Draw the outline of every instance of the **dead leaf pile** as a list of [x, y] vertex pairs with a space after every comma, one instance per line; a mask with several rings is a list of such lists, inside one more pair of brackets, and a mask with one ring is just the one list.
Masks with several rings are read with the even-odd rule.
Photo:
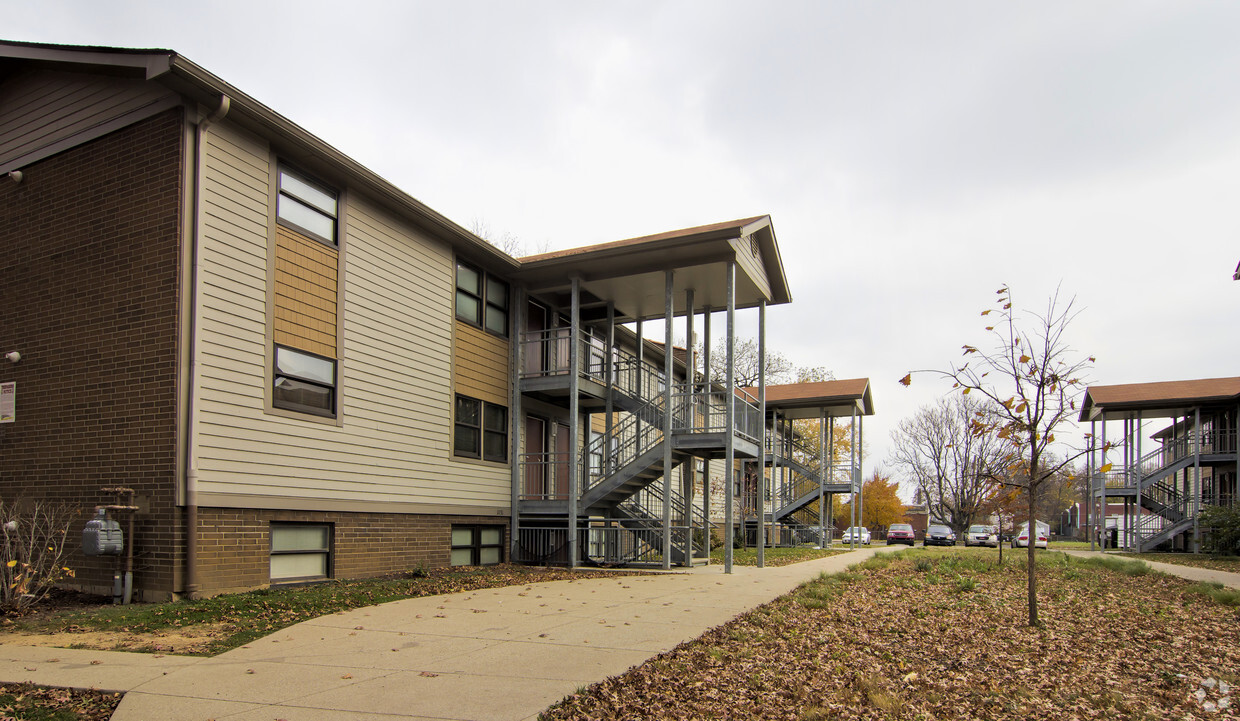
[[917, 566], [910, 559], [876, 560], [871, 567], [814, 582], [625, 673], [565, 699], [543, 715], [543, 719], [680, 719], [725, 718], [811, 720], [817, 719], [1200, 718], [1234, 718], [1235, 709], [1206, 710], [1198, 692], [1209, 678], [1240, 687], [1240, 620], [1235, 607], [1220, 605], [1188, 591], [1184, 580], [1154, 575], [1126, 575], [1072, 560], [1039, 565], [1041, 628], [1026, 626], [1024, 559], [998, 566], [966, 554], [948, 554]]

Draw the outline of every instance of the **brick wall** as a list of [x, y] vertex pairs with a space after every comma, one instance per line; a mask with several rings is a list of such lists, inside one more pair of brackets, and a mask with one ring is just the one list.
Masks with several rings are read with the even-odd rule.
[[[39, 497], [81, 506], [83, 524], [94, 505], [115, 502], [98, 489], [118, 485], [133, 487], [146, 511], [138, 515], [134, 543], [137, 552], [135, 582], [140, 589], [163, 596], [177, 587], [182, 565], [182, 520], [175, 504], [175, 450], [177, 303], [182, 164], [181, 111], [177, 108], [24, 168], [20, 185], [0, 177], [0, 353], [16, 350], [23, 355], [19, 365], [0, 360], [0, 380], [17, 382], [17, 423], [0, 425], [0, 501], [12, 503]], [[70, 561], [82, 586], [98, 589], [110, 585], [112, 559], [87, 559], [77, 550]], [[70, 536], [77, 547], [82, 525], [77, 523]]]
[[439, 567], [449, 565], [451, 526], [455, 524], [505, 524], [505, 548], [507, 548], [507, 519], [489, 516], [428, 515], [318, 512], [246, 509], [200, 508], [199, 572], [202, 594], [208, 595], [267, 586], [269, 582], [270, 523], [278, 522], [330, 523], [334, 526], [333, 565], [335, 578], [364, 578], [409, 570], [418, 566]]

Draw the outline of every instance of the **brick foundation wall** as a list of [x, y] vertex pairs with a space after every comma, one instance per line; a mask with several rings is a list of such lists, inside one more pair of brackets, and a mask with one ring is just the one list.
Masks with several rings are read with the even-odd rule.
[[0, 358], [0, 381], [17, 381], [16, 423], [0, 425], [0, 501], [12, 504], [39, 498], [72, 504], [84, 513], [69, 536], [75, 550], [69, 561], [81, 586], [96, 589], [110, 587], [113, 560], [85, 558], [78, 549], [82, 526], [95, 505], [116, 502], [98, 489], [120, 485], [134, 487], [144, 511], [138, 515], [135, 536], [137, 586], [148, 593], [165, 596], [177, 587], [182, 564], [182, 518], [176, 504], [177, 305], [182, 187], [182, 111], [177, 108], [23, 168], [23, 182], [0, 181], [0, 352], [19, 351], [23, 359], [16, 365]]
[[333, 525], [333, 577], [342, 579], [371, 577], [410, 570], [419, 566], [440, 567], [449, 565], [451, 525], [503, 523], [505, 530], [505, 550], [502, 557], [507, 561], [508, 519], [491, 516], [475, 516], [322, 512], [211, 508], [200, 508], [199, 573], [202, 594], [209, 595], [269, 586], [270, 536], [271, 522], [329, 523]]

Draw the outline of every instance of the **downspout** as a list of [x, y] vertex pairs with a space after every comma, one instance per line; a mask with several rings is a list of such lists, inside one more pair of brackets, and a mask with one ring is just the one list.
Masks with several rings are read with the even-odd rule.
[[195, 136], [193, 187], [192, 287], [190, 301], [192, 305], [191, 322], [189, 330], [190, 358], [190, 371], [189, 393], [186, 403], [188, 419], [185, 488], [186, 520], [186, 596], [195, 600], [199, 593], [198, 564], [198, 412], [196, 400], [201, 396], [200, 365], [201, 349], [198, 339], [198, 330], [202, 324], [202, 278], [200, 245], [203, 234], [203, 220], [201, 192], [203, 186], [205, 161], [205, 139], [207, 130], [226, 116], [230, 107], [230, 97], [221, 94], [218, 107], [213, 113], [198, 123]]

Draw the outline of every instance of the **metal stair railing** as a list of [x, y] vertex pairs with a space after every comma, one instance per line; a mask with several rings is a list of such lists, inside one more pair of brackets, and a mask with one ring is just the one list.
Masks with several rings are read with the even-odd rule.
[[[700, 383], [675, 383], [672, 389], [673, 433], [728, 433], [727, 422], [728, 399], [726, 391], [705, 387]], [[761, 435], [762, 426], [757, 399], [752, 394], [738, 389], [732, 401], [734, 413], [734, 425], [732, 431], [749, 440], [756, 443]]]
[[584, 476], [583, 493], [602, 483], [651, 450], [663, 440], [662, 424], [651, 423], [650, 419], [662, 417], [663, 399], [659, 397], [652, 400], [636, 412], [631, 413], [614, 425], [611, 431], [595, 436], [587, 446], [586, 459], [601, 459], [601, 463], [589, 464]]
[[[672, 529], [672, 540], [673, 548], [684, 548], [686, 535], [690, 537], [694, 556], [705, 555], [709, 551], [704, 547], [710, 539], [696, 539], [691, 532], [705, 526], [705, 516], [702, 509], [695, 504], [688, 504], [678, 485], [673, 483], [671, 502], [671, 515], [674, 522]], [[619, 504], [618, 509], [632, 520], [639, 519], [648, 519], [661, 534], [662, 527], [663, 489], [656, 483], [645, 487]], [[661, 535], [655, 545], [662, 546], [662, 539]], [[683, 526], [688, 515], [688, 525]], [[682, 525], [675, 525], [675, 521], [679, 521]]]

